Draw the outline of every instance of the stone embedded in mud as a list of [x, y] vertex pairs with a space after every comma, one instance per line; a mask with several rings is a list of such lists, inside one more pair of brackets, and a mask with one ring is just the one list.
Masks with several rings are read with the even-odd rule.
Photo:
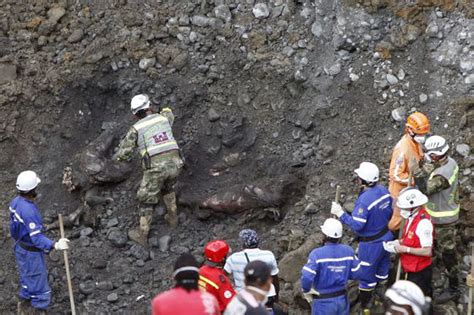
[[120, 248], [125, 246], [128, 240], [126, 233], [118, 229], [113, 229], [115, 230], [111, 230], [108, 235], [107, 238], [114, 246]]
[[55, 5], [47, 12], [48, 17], [50, 22], [56, 23], [65, 15], [66, 11], [63, 7]]
[[220, 119], [220, 116], [214, 108], [210, 108], [208, 112], [208, 118], [210, 122], [214, 122]]
[[79, 284], [79, 290], [82, 294], [87, 295], [88, 295], [92, 294], [95, 290], [96, 287], [94, 281], [90, 280], [88, 280]]
[[270, 14], [270, 10], [267, 4], [263, 3], [258, 3], [254, 6], [252, 11], [255, 17], [261, 19], [267, 18]]
[[457, 145], [456, 146], [456, 152], [462, 156], [464, 157], [468, 157], [470, 153], [470, 148], [468, 144], [459, 144]]
[[323, 31], [322, 24], [318, 21], [317, 21], [313, 23], [311, 27], [311, 31], [314, 36], [318, 38], [320, 38], [323, 33]]
[[169, 249], [170, 242], [171, 240], [171, 236], [169, 235], [165, 235], [161, 237], [160, 238], [158, 242], [159, 242], [159, 248], [161, 252], [167, 252]]
[[107, 296], [107, 301], [112, 303], [117, 302], [119, 298], [117, 294], [118, 293], [112, 293]]
[[147, 70], [148, 68], [153, 67], [156, 63], [156, 58], [152, 57], [154, 58], [142, 58], [139, 63], [139, 68], [143, 70]]
[[81, 29], [75, 29], [68, 38], [68, 42], [73, 43], [75, 43], [81, 40], [82, 39], [84, 35], [84, 31]]
[[228, 6], [224, 4], [220, 5], [219, 5], [214, 9], [214, 13], [216, 17], [222, 20], [227, 23], [231, 21], [232, 16]]
[[389, 73], [389, 74], [386, 75], [387, 82], [391, 85], [394, 85], [398, 83], [398, 78], [394, 75]]
[[421, 104], [426, 103], [426, 102], [428, 99], [428, 95], [427, 95], [423, 93], [419, 95], [419, 100]]
[[0, 63], [0, 85], [4, 84], [16, 79], [17, 75], [17, 68], [16, 66], [12, 64]]

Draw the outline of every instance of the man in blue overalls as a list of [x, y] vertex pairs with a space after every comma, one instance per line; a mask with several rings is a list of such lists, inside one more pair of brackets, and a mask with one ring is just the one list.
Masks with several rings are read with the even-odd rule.
[[357, 182], [360, 187], [360, 192], [351, 215], [345, 212], [339, 203], [333, 202], [331, 209], [331, 213], [335, 215], [357, 235], [359, 241], [358, 256], [361, 262], [361, 270], [359, 287], [360, 293], [359, 297], [364, 314], [370, 314], [370, 310], [372, 302], [372, 294], [378, 283], [383, 283], [387, 280], [390, 267], [390, 254], [385, 251], [383, 247], [383, 242], [393, 240], [393, 235], [388, 229], [388, 223], [392, 215], [392, 199], [388, 190], [383, 186], [377, 184], [379, 177], [379, 169], [375, 164], [368, 162], [362, 162], [359, 168], [354, 171], [357, 176]]
[[309, 256], [308, 261], [301, 271], [301, 285], [305, 299], [312, 305], [312, 315], [345, 315], [349, 314], [349, 304], [347, 296], [346, 287], [348, 280], [357, 278], [361, 266], [357, 257], [355, 256], [354, 251], [350, 246], [339, 243], [342, 236], [343, 228], [341, 222], [333, 218], [328, 218], [321, 227], [322, 232], [326, 236], [325, 245], [312, 251]]
[[[19, 295], [20, 300], [18, 304], [18, 314], [28, 314], [35, 313], [44, 314], [51, 301], [51, 289], [48, 283], [48, 275], [44, 257], [44, 253], [49, 253], [53, 248], [57, 250], [68, 250], [69, 239], [62, 238], [55, 242], [42, 234], [42, 219], [38, 208], [33, 201], [36, 196], [36, 189], [40, 180], [34, 171], [23, 171], [17, 178], [16, 187], [18, 191], [18, 196], [13, 199], [9, 206], [10, 216], [10, 233], [15, 242], [14, 248], [18, 270], [20, 275], [20, 283], [21, 287]], [[35, 310], [29, 311], [29, 304]]]

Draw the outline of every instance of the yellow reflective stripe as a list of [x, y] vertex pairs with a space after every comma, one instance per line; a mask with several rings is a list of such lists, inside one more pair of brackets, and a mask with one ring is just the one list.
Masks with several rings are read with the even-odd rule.
[[459, 214], [460, 210], [460, 206], [458, 206], [455, 210], [449, 211], [434, 211], [427, 208], [429, 207], [426, 207], [426, 210], [430, 216], [439, 218], [440, 217], [446, 217], [455, 216]]
[[204, 282], [210, 285], [216, 289], [219, 289], [219, 286], [217, 284], [201, 275], [199, 276], [199, 280]]
[[134, 127], [137, 131], [140, 129], [147, 127], [150, 125], [152, 125], [160, 121], [162, 121], [167, 120], [168, 119], [160, 115], [156, 116], [158, 117], [153, 117], [153, 119], [148, 120], [141, 122], [140, 121], [135, 124]]
[[456, 178], [459, 170], [459, 168], [457, 165], [456, 168], [454, 170], [453, 174], [450, 178], [449, 180], [449, 184], [452, 185]]
[[171, 146], [174, 150], [175, 147], [176, 149], [177, 143], [176, 141], [169, 141], [169, 142], [161, 144], [154, 145], [145, 149], [143, 149], [140, 153], [142, 156], [146, 154], [147, 150], [149, 152], [151, 152], [156, 149], [163, 148], [167, 146]]

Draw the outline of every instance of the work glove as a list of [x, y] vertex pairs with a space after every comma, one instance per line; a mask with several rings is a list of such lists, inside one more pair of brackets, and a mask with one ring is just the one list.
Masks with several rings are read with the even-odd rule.
[[66, 238], [61, 238], [54, 244], [54, 248], [59, 251], [67, 250], [69, 249], [69, 245], [68, 245], [70, 241]]
[[313, 301], [313, 295], [309, 292], [304, 292], [303, 295], [304, 299], [311, 305]]
[[474, 276], [473, 278], [471, 274], [468, 274], [466, 280], [466, 284], [467, 286], [472, 288], [473, 286], [474, 288]]
[[344, 214], [344, 211], [341, 205], [340, 204], [333, 201], [331, 207], [331, 214], [335, 215], [339, 218], [340, 217]]
[[383, 246], [386, 251], [390, 253], [397, 253], [395, 247], [399, 245], [399, 241], [398, 240], [394, 240], [396, 241], [383, 242]]

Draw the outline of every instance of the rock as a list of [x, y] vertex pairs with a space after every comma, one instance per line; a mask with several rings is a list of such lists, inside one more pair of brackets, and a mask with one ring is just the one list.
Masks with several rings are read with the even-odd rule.
[[63, 7], [59, 6], [55, 5], [57, 6], [53, 6], [47, 13], [50, 22], [51, 22], [55, 24], [65, 15], [66, 11]]
[[110, 291], [114, 289], [114, 287], [111, 281], [101, 281], [97, 283], [97, 289], [101, 290]]
[[281, 260], [278, 265], [279, 270], [279, 277], [287, 282], [293, 283], [299, 279], [300, 275], [300, 268], [295, 268], [295, 266], [303, 266], [307, 262], [307, 258], [311, 250], [313, 250], [316, 246], [320, 244], [323, 237], [322, 233], [315, 233], [307, 238], [307, 240], [298, 248], [286, 254]]
[[162, 236], [159, 240], [159, 248], [161, 252], [167, 252], [169, 248], [169, 245], [171, 240], [171, 236], [169, 235], [164, 235], [166, 236]]
[[398, 72], [397, 76], [399, 80], [404, 80], [404, 79], [406, 75], [404, 70], [402, 69], [401, 68]]
[[270, 10], [267, 4], [263, 3], [257, 3], [253, 8], [253, 10], [252, 11], [254, 16], [259, 19], [267, 18], [270, 14]]
[[107, 221], [106, 227], [109, 228], [117, 226], [119, 223], [118, 218], [114, 217]]
[[387, 81], [390, 85], [394, 85], [398, 83], [398, 79], [395, 75], [391, 74], [387, 74], [386, 77]]
[[220, 119], [220, 116], [214, 108], [210, 108], [208, 112], [208, 118], [210, 122], [214, 122]]
[[318, 210], [315, 204], [314, 203], [310, 203], [305, 207], [304, 212], [306, 214], [315, 214], [319, 211]]
[[470, 148], [468, 144], [459, 144], [457, 145], [456, 146], [456, 152], [462, 156], [464, 157], [468, 157], [470, 153]]
[[134, 244], [130, 249], [129, 251], [131, 255], [137, 259], [137, 260], [140, 259], [144, 261], [148, 260], [149, 258], [149, 252], [143, 248], [143, 247], [136, 244]]
[[340, 63], [335, 63], [337, 64], [332, 65], [327, 71], [329, 75], [334, 76], [340, 73], [342, 69], [342, 67]]
[[313, 23], [311, 27], [311, 31], [314, 36], [318, 38], [320, 38], [323, 32], [322, 24], [318, 21], [317, 21]]
[[420, 103], [424, 104], [428, 100], [428, 96], [425, 94], [423, 93], [419, 95], [419, 99]]
[[176, 69], [180, 70], [187, 64], [187, 60], [188, 56], [186, 52], [183, 52], [178, 55], [173, 59], [172, 64]]
[[68, 38], [68, 42], [73, 43], [75, 43], [81, 40], [82, 39], [84, 35], [84, 31], [81, 29], [75, 29]]
[[474, 86], [474, 74], [471, 74], [465, 78], [464, 83], [470, 86]]
[[220, 19], [227, 23], [231, 21], [232, 16], [228, 6], [224, 4], [220, 5], [219, 5], [214, 9], [214, 13], [216, 17], [216, 18]]
[[117, 301], [118, 301], [119, 298], [118, 297], [117, 293], [112, 293], [107, 296], [107, 301], [111, 303], [113, 303]]
[[108, 234], [107, 239], [116, 247], [120, 248], [125, 246], [128, 240], [126, 233], [118, 229], [114, 229]]
[[399, 122], [404, 121], [406, 114], [406, 109], [403, 107], [399, 107], [395, 109], [391, 112], [391, 115], [393, 120]]
[[93, 229], [89, 227], [82, 229], [80, 233], [81, 237], [85, 237], [89, 236], [93, 233]]
[[211, 21], [210, 19], [204, 16], [193, 16], [191, 19], [191, 23], [194, 25], [201, 27], [206, 27], [210, 25]]
[[354, 82], [355, 82], [359, 80], [360, 78], [360, 76], [354, 73], [350, 73], [349, 77], [353, 83]]
[[156, 58], [152, 57], [154, 58], [142, 58], [139, 63], [139, 68], [143, 70], [147, 70], [148, 68], [153, 67], [156, 63]]
[[104, 57], [102, 52], [98, 52], [90, 55], [85, 58], [85, 63], [92, 64], [96, 63], [102, 59]]
[[95, 290], [96, 287], [94, 281], [90, 280], [89, 280], [79, 284], [79, 290], [82, 294], [87, 295], [88, 295], [92, 294]]
[[0, 63], [0, 85], [4, 84], [16, 79], [17, 75], [17, 68], [15, 65], [3, 63]]

